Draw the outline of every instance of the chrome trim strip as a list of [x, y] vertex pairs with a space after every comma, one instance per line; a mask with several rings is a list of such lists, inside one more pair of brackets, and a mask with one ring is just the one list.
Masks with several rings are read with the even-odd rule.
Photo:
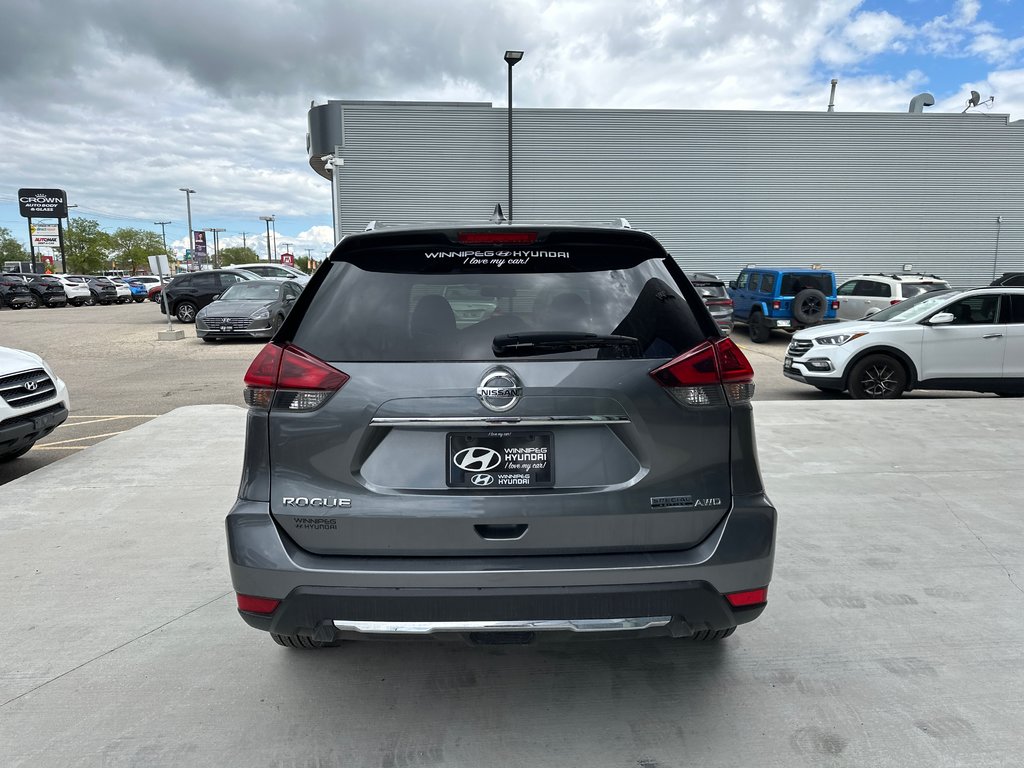
[[670, 623], [672, 616], [597, 619], [486, 621], [418, 622], [353, 621], [336, 620], [332, 623], [338, 630], [365, 633], [392, 634], [430, 634], [438, 632], [524, 632], [563, 631], [582, 632], [635, 631], [664, 626]]
[[546, 426], [561, 425], [565, 426], [622, 424], [631, 422], [627, 417], [593, 415], [566, 417], [555, 416], [525, 417], [376, 417], [371, 419], [371, 426], [438, 427], [472, 427], [509, 426]]

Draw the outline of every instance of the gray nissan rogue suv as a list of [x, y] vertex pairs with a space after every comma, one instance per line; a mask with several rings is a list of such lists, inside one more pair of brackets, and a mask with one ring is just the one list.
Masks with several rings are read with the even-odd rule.
[[649, 234], [622, 226], [516, 224], [385, 228], [346, 237], [314, 275], [276, 337], [256, 356], [245, 377], [248, 416], [243, 473], [237, 501], [226, 519], [231, 574], [241, 618], [287, 647], [316, 648], [359, 636], [452, 633], [479, 642], [528, 642], [539, 632], [613, 633], [718, 640], [764, 610], [773, 566], [776, 513], [765, 493], [757, 461], [751, 405], [753, 371], [737, 345], [721, 335], [700, 297], [664, 248]]

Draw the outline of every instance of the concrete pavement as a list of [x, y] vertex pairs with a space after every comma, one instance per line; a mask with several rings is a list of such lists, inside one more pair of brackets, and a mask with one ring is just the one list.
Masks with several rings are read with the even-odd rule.
[[777, 564], [766, 613], [722, 644], [708, 646], [668, 640], [474, 647], [436, 642], [349, 644], [320, 652], [287, 651], [237, 618], [227, 571], [222, 520], [236, 494], [245, 410], [224, 404], [181, 408], [5, 485], [0, 500], [3, 629], [0, 633], [0, 764], [7, 766], [516, 766], [1001, 766], [1020, 765], [1024, 743], [1024, 534], [1019, 511], [1024, 485], [1019, 463], [1024, 414], [1020, 401], [984, 398], [881, 402], [833, 401], [756, 402], [760, 456], [770, 495], [780, 511]]

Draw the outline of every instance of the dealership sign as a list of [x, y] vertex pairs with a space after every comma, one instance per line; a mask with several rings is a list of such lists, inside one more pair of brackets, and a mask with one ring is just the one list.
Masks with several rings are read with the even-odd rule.
[[59, 247], [59, 239], [57, 235], [50, 236], [46, 235], [34, 235], [32, 237], [32, 244], [36, 247], [48, 247], [55, 248]]
[[56, 189], [21, 188], [18, 192], [20, 215], [26, 218], [67, 218], [67, 196], [63, 190]]

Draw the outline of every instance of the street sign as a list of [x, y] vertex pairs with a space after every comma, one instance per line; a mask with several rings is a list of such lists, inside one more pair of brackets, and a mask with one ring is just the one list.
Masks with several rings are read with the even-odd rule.
[[22, 188], [18, 192], [20, 215], [26, 218], [67, 218], [67, 196], [63, 190], [56, 189]]

